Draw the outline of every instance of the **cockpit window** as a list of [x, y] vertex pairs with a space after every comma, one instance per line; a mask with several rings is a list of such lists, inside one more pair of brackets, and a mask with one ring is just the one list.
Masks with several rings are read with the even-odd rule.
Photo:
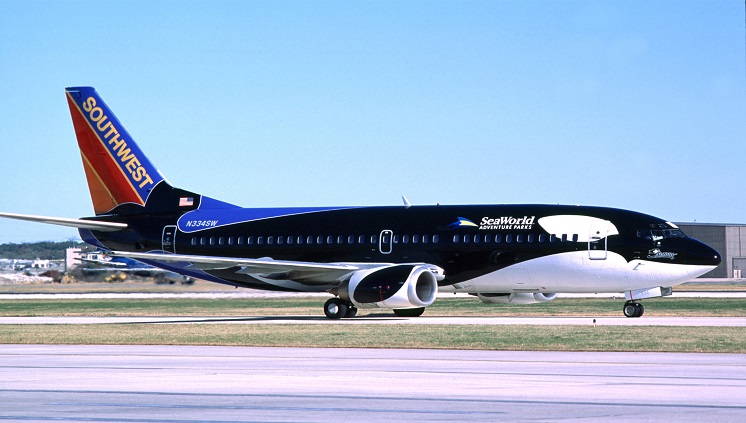
[[637, 231], [637, 236], [644, 239], [655, 241], [659, 241], [663, 239], [670, 238], [684, 238], [687, 236], [678, 228], [674, 229], [666, 225], [660, 224], [652, 224], [650, 229], [641, 229]]

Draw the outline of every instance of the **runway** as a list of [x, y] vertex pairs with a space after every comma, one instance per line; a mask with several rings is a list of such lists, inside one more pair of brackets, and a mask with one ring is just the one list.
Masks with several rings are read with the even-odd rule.
[[746, 327], [746, 317], [645, 317], [637, 318], [615, 317], [451, 317], [423, 316], [415, 318], [403, 318], [392, 315], [378, 315], [357, 317], [350, 319], [331, 320], [323, 316], [314, 315], [312, 316], [247, 316], [215, 317], [193, 316], [153, 317], [21, 317], [0, 317], [0, 325], [11, 324], [41, 324], [45, 325], [68, 324], [254, 324], [303, 324], [348, 325], [370, 324], [381, 325], [526, 325], [559, 326], [569, 325], [584, 326], [593, 325], [604, 326], [727, 326]]
[[28, 421], [187, 422], [291, 421], [595, 421], [602, 420], [663, 421], [746, 421], [746, 356], [734, 354], [582, 353], [406, 350], [142, 346], [53, 346], [1, 345], [0, 350], [0, 420]]

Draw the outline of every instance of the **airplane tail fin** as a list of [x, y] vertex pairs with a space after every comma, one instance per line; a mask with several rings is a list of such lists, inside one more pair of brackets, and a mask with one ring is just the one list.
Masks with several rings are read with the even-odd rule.
[[141, 213], [146, 212], [184, 212], [200, 208], [233, 208], [237, 206], [188, 191], [173, 187], [147, 158], [111, 110], [92, 87], [72, 87], [65, 90], [92, 200], [96, 215]]
[[122, 204], [132, 204], [144, 206], [153, 189], [165, 179], [146, 157], [126, 130], [98, 94], [93, 87], [66, 87], [66, 94], [92, 200], [96, 215], [106, 214]]

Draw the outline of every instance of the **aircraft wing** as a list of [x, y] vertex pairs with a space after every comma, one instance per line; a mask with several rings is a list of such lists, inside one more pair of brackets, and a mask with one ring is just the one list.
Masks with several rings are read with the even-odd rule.
[[113, 251], [110, 255], [130, 258], [134, 259], [186, 264], [185, 269], [211, 270], [226, 269], [238, 267], [237, 273], [261, 276], [268, 279], [302, 281], [306, 282], [329, 283], [341, 282], [347, 278], [356, 271], [365, 268], [379, 267], [383, 264], [361, 263], [350, 264], [344, 263], [322, 263], [276, 260], [269, 258], [260, 258], [256, 259], [175, 254], [153, 253], [140, 253]]

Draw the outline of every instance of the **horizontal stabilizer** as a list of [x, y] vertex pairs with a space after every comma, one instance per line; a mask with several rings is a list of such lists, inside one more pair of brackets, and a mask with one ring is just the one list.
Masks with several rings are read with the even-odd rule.
[[119, 231], [127, 228], [127, 224], [123, 223], [109, 222], [66, 218], [30, 215], [10, 213], [0, 213], [0, 217], [36, 222], [92, 230], [106, 232]]

